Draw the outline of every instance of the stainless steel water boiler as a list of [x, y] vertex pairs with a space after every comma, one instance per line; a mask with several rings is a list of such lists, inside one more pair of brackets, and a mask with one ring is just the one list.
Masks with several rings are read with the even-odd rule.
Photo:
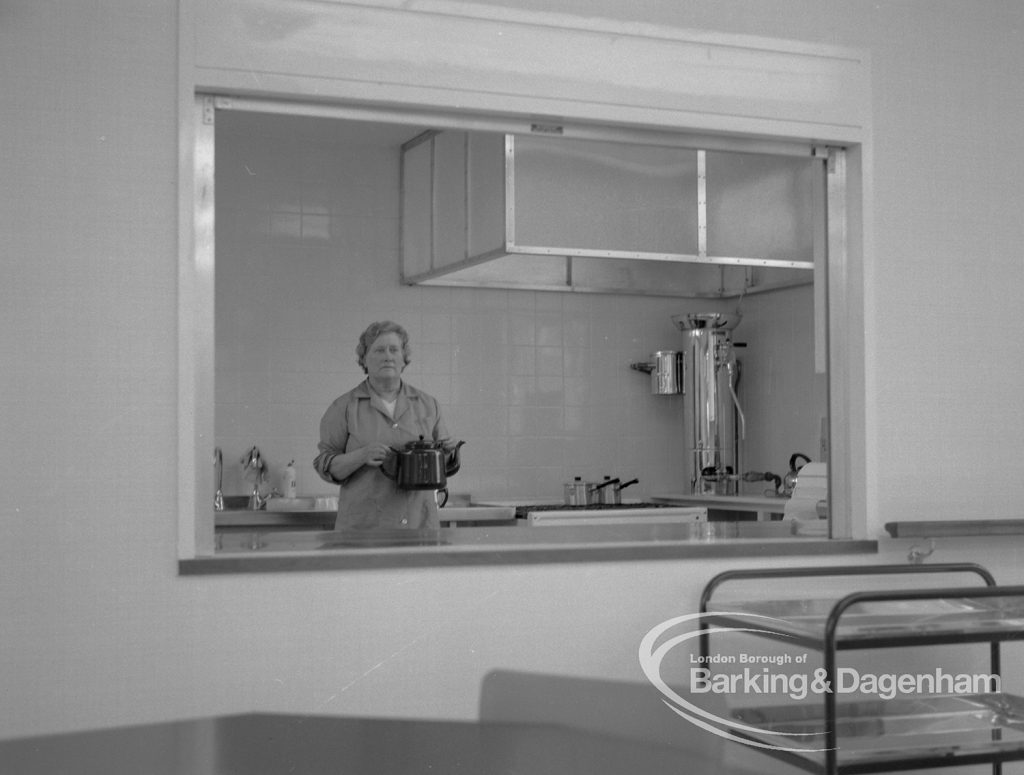
[[693, 493], [719, 495], [737, 494], [740, 469], [739, 441], [744, 434], [744, 416], [736, 393], [739, 371], [731, 333], [741, 320], [739, 313], [697, 313], [673, 316], [672, 320], [686, 337], [687, 345], [683, 353], [685, 407], [684, 426], [688, 435], [687, 446], [691, 461], [690, 481]]

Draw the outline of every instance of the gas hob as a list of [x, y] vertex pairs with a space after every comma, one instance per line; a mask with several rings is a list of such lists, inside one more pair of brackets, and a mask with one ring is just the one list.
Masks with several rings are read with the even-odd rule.
[[517, 518], [525, 518], [529, 513], [549, 511], [598, 511], [602, 512], [621, 511], [630, 511], [644, 509], [671, 509], [677, 507], [672, 504], [639, 501], [616, 504], [601, 504], [571, 505], [556, 503], [515, 505], [516, 514]]
[[551, 502], [527, 503], [513, 501], [489, 502], [478, 505], [501, 505], [514, 507], [517, 519], [528, 525], [643, 524], [692, 523], [707, 520], [707, 509], [703, 507], [687, 506], [641, 501], [613, 504], [569, 505]]

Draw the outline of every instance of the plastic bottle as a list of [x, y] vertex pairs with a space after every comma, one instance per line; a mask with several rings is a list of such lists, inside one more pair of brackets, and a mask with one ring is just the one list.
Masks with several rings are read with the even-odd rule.
[[284, 475], [283, 489], [285, 498], [296, 498], [296, 483], [297, 477], [296, 470], [294, 466], [294, 460], [291, 460], [285, 468]]

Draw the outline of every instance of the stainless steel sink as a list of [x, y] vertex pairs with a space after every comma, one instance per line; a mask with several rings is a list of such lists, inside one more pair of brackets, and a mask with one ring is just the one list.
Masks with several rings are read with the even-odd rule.
[[274, 497], [267, 500], [266, 511], [271, 512], [294, 512], [298, 511], [309, 512], [338, 512], [338, 495], [328, 496], [306, 496], [291, 498]]
[[[291, 498], [273, 497], [268, 499], [262, 511], [273, 513], [298, 512], [336, 512], [338, 507], [338, 495], [320, 496], [311, 496]], [[225, 511], [248, 510], [249, 502], [249, 495], [225, 495], [224, 500]]]

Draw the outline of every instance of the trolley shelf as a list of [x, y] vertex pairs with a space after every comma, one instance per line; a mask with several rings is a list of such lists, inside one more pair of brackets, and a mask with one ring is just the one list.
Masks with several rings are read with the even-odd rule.
[[[1024, 757], [1024, 698], [992, 692], [977, 695], [931, 696], [912, 699], [875, 700], [843, 703], [834, 721], [837, 733], [837, 744], [843, 761], [838, 771], [850, 773], [890, 769], [901, 763], [910, 763], [915, 767], [956, 765], [1014, 759]], [[806, 734], [805, 743], [786, 742], [787, 747], [807, 746], [803, 768], [818, 771], [824, 764], [823, 752], [812, 750], [823, 747], [825, 720], [818, 705], [791, 705], [743, 709], [733, 714], [737, 720], [762, 730], [763, 734], [751, 733], [745, 737], [770, 745], [779, 745], [779, 739], [771, 733]]]

